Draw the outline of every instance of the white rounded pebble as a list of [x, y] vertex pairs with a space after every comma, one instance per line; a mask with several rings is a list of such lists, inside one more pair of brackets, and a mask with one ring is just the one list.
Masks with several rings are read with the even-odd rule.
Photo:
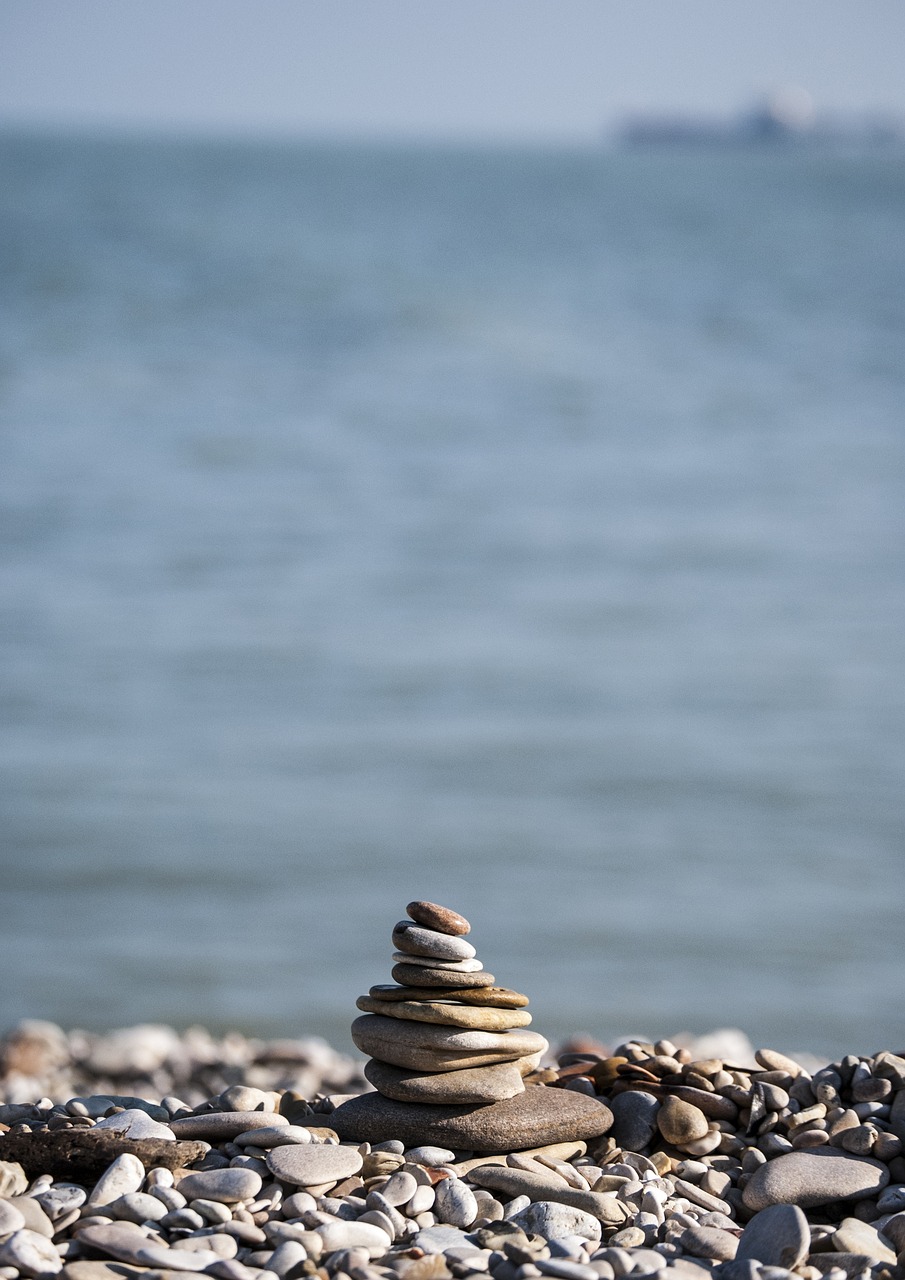
[[282, 1279], [288, 1272], [306, 1262], [308, 1258], [308, 1253], [305, 1247], [301, 1242], [294, 1240], [285, 1240], [274, 1250], [267, 1267]]
[[108, 1212], [115, 1219], [125, 1220], [140, 1224], [146, 1221], [157, 1221], [166, 1216], [168, 1211], [166, 1206], [156, 1197], [148, 1193], [138, 1192], [132, 1192], [119, 1197], [108, 1206]]
[[22, 1228], [11, 1235], [0, 1247], [0, 1265], [14, 1267], [21, 1274], [30, 1278], [58, 1272], [62, 1269], [63, 1261], [51, 1241], [41, 1234]]
[[436, 1215], [441, 1222], [463, 1228], [471, 1227], [478, 1215], [478, 1204], [470, 1187], [459, 1178], [446, 1178], [437, 1183], [434, 1188]]
[[211, 1201], [227, 1204], [253, 1199], [260, 1192], [263, 1182], [260, 1174], [253, 1169], [228, 1167], [228, 1168], [191, 1173], [180, 1179], [177, 1188], [190, 1201], [200, 1197]]
[[196, 1251], [172, 1248], [166, 1245], [151, 1242], [136, 1251], [136, 1260], [140, 1265], [169, 1270], [199, 1272], [225, 1260], [212, 1250], [200, 1250]]
[[410, 1202], [419, 1185], [414, 1175], [404, 1170], [399, 1170], [392, 1174], [379, 1192], [389, 1204], [395, 1207], [405, 1206]]
[[188, 1208], [196, 1213], [204, 1220], [212, 1224], [221, 1224], [231, 1221], [232, 1213], [229, 1207], [224, 1203], [202, 1197], [198, 1197], [191, 1200], [188, 1204]]
[[414, 1193], [406, 1206], [407, 1216], [416, 1217], [431, 1210], [435, 1202], [435, 1188], [431, 1185], [420, 1184], [416, 1188]]
[[602, 1223], [587, 1212], [554, 1201], [535, 1201], [508, 1219], [530, 1234], [539, 1234], [550, 1240], [564, 1236], [578, 1235], [595, 1242], [600, 1240], [602, 1232]]
[[321, 1238], [325, 1252], [341, 1249], [361, 1247], [366, 1248], [371, 1258], [381, 1257], [388, 1251], [392, 1243], [392, 1238], [383, 1229], [372, 1224], [353, 1221], [345, 1222], [337, 1220], [316, 1227], [316, 1231]]
[[24, 1228], [26, 1224], [25, 1217], [17, 1207], [6, 1200], [0, 1199], [0, 1237], [8, 1236]]
[[205, 1249], [213, 1252], [223, 1259], [230, 1259], [236, 1257], [239, 1245], [235, 1236], [224, 1232], [205, 1232], [207, 1233], [183, 1237], [173, 1242], [172, 1248], [197, 1252]]
[[435, 1167], [447, 1165], [454, 1162], [455, 1156], [452, 1151], [436, 1146], [421, 1146], [408, 1149], [405, 1153], [406, 1162], [419, 1164], [429, 1167]]
[[87, 1205], [99, 1207], [108, 1205], [121, 1196], [135, 1192], [141, 1188], [145, 1175], [145, 1170], [141, 1161], [132, 1153], [123, 1153], [114, 1160], [98, 1181], [88, 1197]]
[[167, 1125], [154, 1120], [144, 1110], [132, 1108], [96, 1121], [95, 1129], [108, 1130], [121, 1134], [133, 1140], [152, 1139], [175, 1141], [175, 1135]]

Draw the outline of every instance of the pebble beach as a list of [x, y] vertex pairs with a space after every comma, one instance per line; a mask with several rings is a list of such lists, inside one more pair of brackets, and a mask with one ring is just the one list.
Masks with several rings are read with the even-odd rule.
[[[393, 930], [396, 980], [417, 971], [438, 974], [434, 987], [376, 985], [358, 1007], [395, 1001], [397, 1022], [379, 1012], [357, 1020], [371, 1060], [367, 1064], [314, 1037], [266, 1041], [149, 1024], [97, 1035], [30, 1020], [8, 1031], [0, 1048], [0, 1279], [160, 1280], [195, 1271], [223, 1280], [395, 1280], [441, 1280], [491, 1276], [495, 1280], [615, 1280], [624, 1275], [700, 1280], [849, 1280], [905, 1276], [905, 1054], [889, 1050], [823, 1063], [751, 1046], [741, 1032], [722, 1032], [703, 1041], [659, 1039], [607, 1046], [580, 1039], [554, 1047], [526, 1030], [527, 1014], [491, 1031], [471, 1030], [479, 990], [491, 1010], [526, 1006], [527, 998], [497, 986], [466, 946], [447, 941], [467, 930], [439, 915], [430, 927], [402, 922]], [[450, 1101], [483, 1082], [505, 1095], [484, 1103]], [[460, 988], [438, 985], [449, 972], [462, 975]], [[461, 1067], [454, 1055], [492, 1060]]]

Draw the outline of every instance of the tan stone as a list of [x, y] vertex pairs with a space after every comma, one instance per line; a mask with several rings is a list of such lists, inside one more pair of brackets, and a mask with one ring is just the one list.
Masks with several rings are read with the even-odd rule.
[[513, 1063], [503, 1063], [472, 1069], [422, 1073], [406, 1070], [372, 1059], [364, 1067], [365, 1076], [383, 1096], [401, 1102], [442, 1104], [491, 1103], [512, 1097], [524, 1091], [522, 1076], [517, 1065]]
[[527, 1026], [532, 1022], [531, 1014], [521, 1010], [507, 1010], [458, 1005], [440, 1002], [388, 1002], [362, 996], [356, 1002], [358, 1008], [364, 1012], [433, 1024], [480, 1030], [500, 1031]]
[[665, 1140], [675, 1146], [681, 1146], [706, 1136], [709, 1131], [708, 1119], [699, 1108], [676, 1097], [668, 1096], [663, 1102], [657, 1115], [657, 1124]]
[[521, 1008], [529, 1005], [528, 997], [507, 988], [494, 986], [462, 989], [413, 986], [398, 986], [394, 984], [376, 984], [369, 989], [370, 998], [384, 1002], [401, 1001], [426, 1001], [449, 1000], [462, 1004], [473, 1004], [497, 1008]]

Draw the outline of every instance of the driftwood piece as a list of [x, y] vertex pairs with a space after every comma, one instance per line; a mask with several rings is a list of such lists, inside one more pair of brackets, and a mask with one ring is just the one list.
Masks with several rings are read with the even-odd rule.
[[83, 1128], [57, 1130], [11, 1131], [0, 1137], [0, 1160], [20, 1163], [29, 1179], [44, 1173], [85, 1185], [96, 1182], [114, 1159], [127, 1152], [138, 1157], [146, 1168], [161, 1166], [171, 1170], [190, 1165], [202, 1158], [210, 1148], [208, 1143], [197, 1141], [172, 1141], [154, 1138], [132, 1139], [108, 1130]]

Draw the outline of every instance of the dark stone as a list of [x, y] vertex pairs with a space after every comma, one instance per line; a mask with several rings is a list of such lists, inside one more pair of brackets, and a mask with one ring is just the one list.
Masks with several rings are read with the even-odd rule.
[[640, 1090], [628, 1090], [613, 1097], [610, 1102], [614, 1118], [611, 1136], [620, 1148], [627, 1151], [642, 1152], [648, 1145], [657, 1133], [657, 1116], [660, 1105], [659, 1100], [651, 1094]]
[[126, 1153], [134, 1154], [146, 1168], [162, 1166], [171, 1170], [190, 1165], [203, 1157], [209, 1149], [207, 1142], [191, 1141], [171, 1141], [163, 1139], [130, 1139], [109, 1129], [71, 1129], [10, 1132], [0, 1137], [0, 1160], [18, 1162], [30, 1178], [49, 1172], [55, 1179], [72, 1181], [85, 1185], [93, 1184], [119, 1155]]

